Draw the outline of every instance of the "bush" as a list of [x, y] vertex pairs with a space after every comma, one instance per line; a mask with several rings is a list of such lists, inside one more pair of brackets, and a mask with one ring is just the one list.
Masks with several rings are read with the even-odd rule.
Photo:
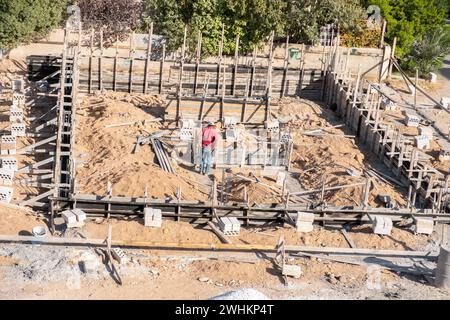
[[67, 4], [67, 0], [0, 0], [0, 47], [9, 50], [17, 46], [22, 43], [30, 41], [36, 37], [42, 36], [47, 32], [61, 23], [64, 15]]
[[386, 41], [392, 43], [394, 37], [397, 37], [397, 46], [396, 55], [400, 58], [407, 57], [415, 41], [422, 38], [427, 33], [432, 32], [438, 28], [443, 26], [448, 13], [448, 0], [362, 0], [363, 5], [367, 6], [371, 4], [377, 5], [380, 7], [382, 15], [387, 21]]
[[86, 30], [92, 28], [98, 30], [103, 27], [103, 39], [106, 45], [113, 43], [118, 38], [122, 40], [127, 37], [129, 32], [137, 28], [140, 24], [141, 10], [141, 3], [134, 0], [78, 0], [77, 4], [80, 8], [83, 27]]
[[408, 69], [413, 70], [418, 69], [420, 76], [428, 77], [430, 72], [435, 72], [443, 66], [443, 62], [447, 54], [450, 54], [450, 33], [448, 29], [440, 28], [426, 35], [420, 40], [413, 45], [407, 64]]

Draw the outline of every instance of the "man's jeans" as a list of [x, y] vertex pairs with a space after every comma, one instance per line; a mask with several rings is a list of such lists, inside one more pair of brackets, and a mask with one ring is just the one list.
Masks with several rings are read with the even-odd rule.
[[211, 147], [207, 146], [209, 147], [203, 147], [202, 154], [202, 156], [200, 168], [200, 173], [202, 174], [207, 173], [205, 174], [210, 174], [210, 170], [212, 161], [212, 151]]

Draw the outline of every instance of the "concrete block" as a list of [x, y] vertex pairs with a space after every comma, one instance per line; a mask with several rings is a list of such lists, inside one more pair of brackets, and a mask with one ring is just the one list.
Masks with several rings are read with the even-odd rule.
[[376, 234], [385, 235], [390, 235], [393, 225], [391, 218], [382, 216], [375, 216], [373, 220], [372, 228], [374, 233]]
[[441, 149], [439, 156], [439, 161], [450, 161], [450, 151], [442, 150]]
[[301, 222], [300, 221], [313, 223], [315, 218], [314, 213], [308, 212], [298, 212], [297, 215], [296, 221], [299, 222]]
[[420, 150], [426, 150], [430, 148], [430, 140], [428, 136], [422, 135], [420, 135], [415, 137], [415, 141], [416, 147]]
[[300, 266], [284, 264], [282, 270], [282, 275], [285, 276], [296, 278], [300, 278], [302, 271]]
[[419, 130], [420, 135], [429, 137], [430, 141], [433, 137], [433, 129], [430, 127], [420, 127]]
[[434, 223], [433, 219], [429, 218], [416, 218], [416, 222], [414, 226], [414, 232], [418, 234], [425, 234], [430, 235], [433, 233], [434, 227]]
[[111, 250], [111, 254], [113, 258], [114, 259], [120, 264], [124, 264], [130, 261], [128, 257], [122, 249], [118, 248], [112, 248]]
[[280, 125], [278, 120], [274, 120], [272, 121], [266, 121], [266, 127], [267, 131], [272, 132], [279, 132], [280, 129]]
[[86, 220], [87, 216], [85, 212], [80, 209], [73, 209], [72, 212], [75, 216], [77, 221], [80, 222], [82, 222]]
[[406, 114], [405, 120], [405, 124], [409, 127], [418, 127], [420, 122], [420, 118], [418, 116], [410, 114]]
[[4, 185], [9, 186], [13, 185], [14, 173], [14, 171], [9, 169], [1, 168], [0, 171], [0, 184]]
[[16, 136], [10, 135], [2, 135], [1, 138], [1, 144], [3, 145], [5, 144], [12, 145], [16, 146]]
[[240, 231], [240, 224], [237, 218], [221, 217], [220, 219], [219, 217], [218, 225], [221, 231], [226, 235], [236, 236], [239, 235]]
[[429, 78], [431, 83], [436, 83], [438, 78], [437, 74], [432, 72], [429, 73]]
[[162, 214], [160, 209], [148, 208], [144, 208], [144, 225], [147, 227], [155, 227], [160, 228], [162, 224]]
[[21, 123], [16, 123], [11, 125], [11, 135], [17, 137], [22, 137], [26, 136], [26, 128], [25, 124]]
[[291, 133], [289, 132], [281, 132], [280, 137], [280, 142], [283, 143], [288, 143], [293, 140], [293, 137]]
[[283, 172], [278, 172], [276, 182], [277, 185], [281, 187], [283, 186], [286, 179], [286, 172], [281, 171]]
[[192, 128], [181, 128], [180, 131], [180, 140], [185, 141], [192, 141], [194, 136], [194, 129]]
[[445, 109], [450, 110], [450, 97], [442, 97], [441, 99], [441, 103]]
[[4, 187], [0, 187], [0, 202], [6, 203], [10, 203], [12, 199], [13, 194], [13, 190], [12, 188]]
[[224, 128], [230, 129], [234, 129], [237, 125], [237, 122], [238, 124], [237, 118], [233, 117], [224, 117], [224, 125], [223, 123]]
[[77, 218], [76, 215], [71, 211], [73, 210], [67, 210], [62, 212], [61, 211], [61, 216], [62, 216], [66, 224], [75, 224], [77, 222]]
[[383, 96], [381, 100], [381, 106], [387, 111], [392, 111], [397, 109], [397, 106], [393, 101], [388, 98], [384, 96]]
[[12, 157], [4, 157], [0, 158], [0, 168], [3, 169], [7, 170], [16, 171], [18, 170], [18, 162], [16, 158]]
[[21, 79], [14, 79], [12, 80], [11, 81], [11, 85], [12, 91], [21, 93], [22, 92], [24, 91], [24, 81]]
[[16, 108], [10, 108], [10, 112], [9, 119], [10, 123], [18, 122], [22, 122], [24, 117], [24, 114], [22, 109]]
[[181, 128], [186, 129], [193, 129], [195, 125], [195, 123], [193, 119], [182, 119], [180, 120]]
[[87, 274], [96, 274], [100, 264], [99, 263], [98, 261], [91, 259], [81, 260], [80, 263], [82, 272], [86, 273]]

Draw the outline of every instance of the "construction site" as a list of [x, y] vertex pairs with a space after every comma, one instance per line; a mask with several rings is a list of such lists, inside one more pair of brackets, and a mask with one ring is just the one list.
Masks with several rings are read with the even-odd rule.
[[[218, 57], [202, 57], [202, 34], [194, 51], [188, 49], [184, 28], [184, 45], [173, 53], [166, 49], [165, 39], [153, 33], [153, 25], [147, 34], [130, 33], [128, 39], [104, 48], [102, 30], [84, 30], [80, 22], [69, 18], [57, 54], [27, 54], [24, 60], [0, 59], [1, 156], [0, 183], [0, 299], [203, 299], [226, 296], [235, 299], [450, 299], [450, 98], [436, 95], [440, 83], [411, 77], [403, 71], [395, 57], [395, 44], [386, 44], [382, 36], [379, 49], [340, 47], [340, 34], [332, 27], [327, 29], [326, 41], [319, 46], [274, 41], [274, 33], [253, 54], [241, 54], [237, 37], [234, 57], [222, 55], [223, 33]], [[212, 122], [220, 136], [214, 153], [211, 174], [201, 175], [202, 128]]]

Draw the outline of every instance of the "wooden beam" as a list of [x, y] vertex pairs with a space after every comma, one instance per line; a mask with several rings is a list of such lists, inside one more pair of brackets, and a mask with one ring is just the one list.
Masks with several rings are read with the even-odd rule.
[[145, 63], [144, 82], [144, 91], [143, 89], [144, 94], [147, 94], [148, 86], [148, 82], [149, 70], [151, 59], [152, 50], [153, 32], [153, 23], [152, 21], [148, 34], [147, 54], [147, 55]]
[[222, 242], [228, 244], [232, 244], [232, 241], [218, 228], [217, 227], [213, 222], [209, 221], [207, 223], [208, 225], [211, 229]]

